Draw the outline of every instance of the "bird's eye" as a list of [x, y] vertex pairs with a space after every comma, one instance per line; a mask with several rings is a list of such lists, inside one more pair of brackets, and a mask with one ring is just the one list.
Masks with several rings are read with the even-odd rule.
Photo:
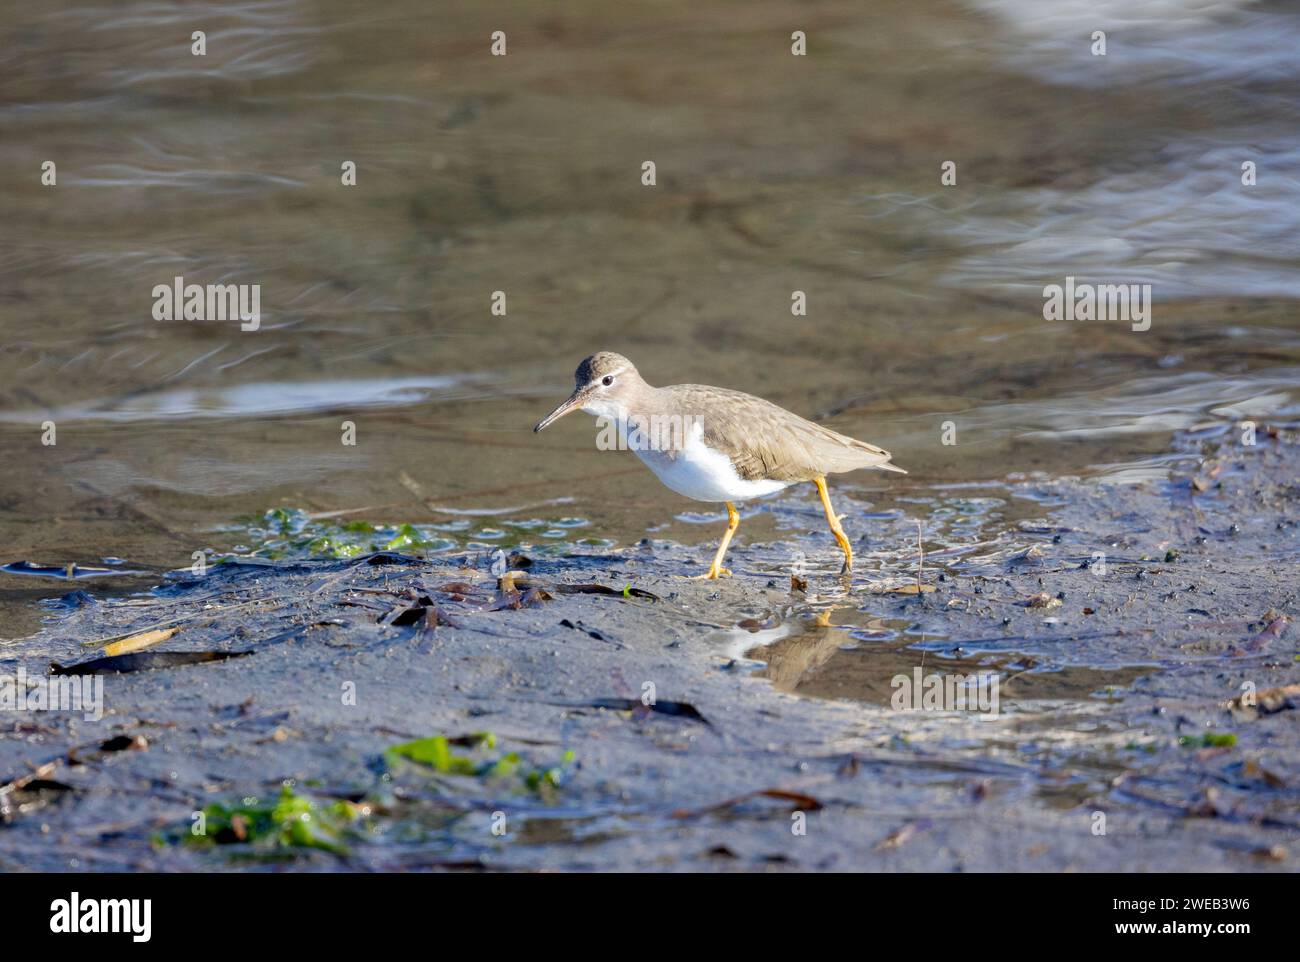
[[601, 379], [604, 386], [610, 386], [614, 381], [614, 377], [611, 375], [607, 375]]

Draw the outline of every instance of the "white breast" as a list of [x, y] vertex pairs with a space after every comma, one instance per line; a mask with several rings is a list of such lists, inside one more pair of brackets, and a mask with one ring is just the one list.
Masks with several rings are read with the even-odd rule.
[[711, 449], [704, 444], [702, 426], [696, 422], [681, 449], [672, 458], [667, 452], [645, 449], [643, 445], [634, 447], [638, 455], [666, 486], [676, 492], [692, 499], [709, 502], [742, 501], [767, 496], [788, 487], [789, 482], [770, 480], [747, 480], [740, 477], [726, 453]]

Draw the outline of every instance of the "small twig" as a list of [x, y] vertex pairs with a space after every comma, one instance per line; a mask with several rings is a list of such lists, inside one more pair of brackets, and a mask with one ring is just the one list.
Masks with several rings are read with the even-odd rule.
[[922, 524], [920, 520], [916, 518], [916, 522], [918, 529], [918, 550], [919, 556], [916, 583], [917, 581], [917, 595], [921, 596], [921, 589], [924, 560], [924, 553], [922, 541]]
[[360, 513], [368, 513], [372, 514], [389, 510], [403, 508], [403, 503], [396, 503], [322, 512], [313, 512], [307, 516], [312, 520], [325, 520]]

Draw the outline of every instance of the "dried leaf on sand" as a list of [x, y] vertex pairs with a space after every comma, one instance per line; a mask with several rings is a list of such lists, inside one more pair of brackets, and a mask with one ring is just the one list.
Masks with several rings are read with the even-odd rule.
[[175, 635], [181, 630], [181, 626], [175, 626], [164, 629], [153, 629], [138, 633], [127, 638], [105, 645], [104, 650], [106, 656], [112, 656], [123, 655], [144, 650], [169, 639]]

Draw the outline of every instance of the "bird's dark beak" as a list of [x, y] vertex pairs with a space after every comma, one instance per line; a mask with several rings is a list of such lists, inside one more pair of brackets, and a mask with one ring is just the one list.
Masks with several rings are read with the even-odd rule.
[[558, 406], [548, 415], [535, 425], [534, 432], [539, 432], [555, 421], [573, 411], [581, 408], [586, 399], [586, 392], [579, 388], [567, 399]]

